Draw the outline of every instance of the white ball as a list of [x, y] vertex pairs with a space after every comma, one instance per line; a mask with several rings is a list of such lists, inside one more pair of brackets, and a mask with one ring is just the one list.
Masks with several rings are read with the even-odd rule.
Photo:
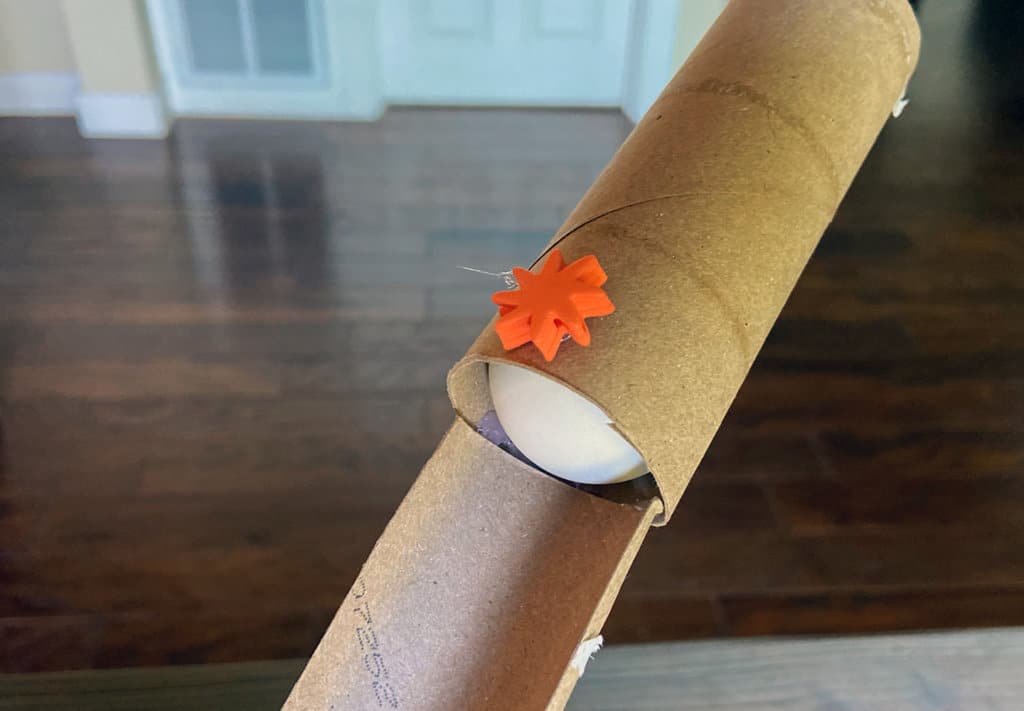
[[628, 480], [644, 475], [648, 470], [640, 454], [612, 427], [610, 418], [596, 405], [560, 383], [526, 368], [500, 363], [490, 363], [489, 368], [489, 384], [496, 415], [509, 438], [524, 455], [545, 471], [573, 482], [588, 484], [609, 484]]

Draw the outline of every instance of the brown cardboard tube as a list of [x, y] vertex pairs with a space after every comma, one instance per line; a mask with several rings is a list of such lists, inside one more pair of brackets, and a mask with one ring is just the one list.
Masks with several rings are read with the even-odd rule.
[[[836, 206], [905, 85], [917, 55], [918, 31], [905, 0], [734, 0], [553, 239], [568, 259], [596, 253], [609, 276], [607, 289], [618, 310], [593, 322], [591, 348], [565, 344], [549, 365], [529, 346], [505, 353], [491, 323], [448, 376], [451, 398], [459, 416], [389, 523], [285, 705], [288, 711], [314, 709], [561, 710], [581, 671], [573, 656], [598, 634], [631, 563], [655, 516], [670, 514]], [[514, 362], [556, 379], [601, 406], [650, 465], [653, 475], [626, 486], [602, 487], [598, 497], [548, 476], [497, 449], [473, 429], [490, 406], [485, 367], [488, 361]]]
[[591, 321], [592, 346], [565, 344], [550, 364], [529, 346], [505, 352], [490, 323], [449, 375], [448, 388], [455, 411], [475, 425], [490, 407], [485, 364], [495, 360], [530, 368], [565, 384], [600, 406], [647, 461], [665, 508], [660, 524], [669, 518], [815, 246], [907, 82], [916, 62], [920, 33], [906, 0], [733, 0], [552, 239], [568, 260], [595, 253], [610, 277], [605, 287], [616, 307], [615, 314]]

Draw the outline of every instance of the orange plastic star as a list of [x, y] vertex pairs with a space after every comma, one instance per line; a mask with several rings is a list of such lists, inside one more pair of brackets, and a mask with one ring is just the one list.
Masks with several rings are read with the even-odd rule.
[[595, 255], [584, 256], [567, 266], [559, 249], [552, 249], [540, 272], [535, 274], [521, 267], [512, 268], [513, 275], [519, 285], [518, 289], [493, 293], [492, 300], [499, 308], [499, 318], [494, 327], [505, 349], [510, 350], [532, 341], [547, 361], [553, 361], [564, 336], [568, 334], [581, 346], [589, 346], [591, 338], [584, 318], [607, 315], [614, 312], [614, 306], [601, 286], [608, 280]]

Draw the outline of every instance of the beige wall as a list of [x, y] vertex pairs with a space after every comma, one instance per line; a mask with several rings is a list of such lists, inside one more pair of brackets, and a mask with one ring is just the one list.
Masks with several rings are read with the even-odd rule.
[[158, 89], [159, 81], [143, 0], [0, 0], [0, 75], [30, 72], [73, 72], [79, 75], [83, 91], [98, 93], [147, 93]]
[[74, 61], [69, 44], [59, 0], [0, 0], [0, 74], [31, 72], [75, 72]]
[[91, 93], [145, 93], [157, 90], [159, 83], [143, 0], [89, 0], [61, 0], [73, 54], [80, 75], [83, 91]]

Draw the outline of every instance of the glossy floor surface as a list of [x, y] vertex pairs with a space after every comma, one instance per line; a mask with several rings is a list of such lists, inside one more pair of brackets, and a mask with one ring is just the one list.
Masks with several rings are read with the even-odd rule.
[[[67, 119], [0, 119], [0, 671], [246, 660], [308, 655], [386, 522], [451, 418], [443, 376], [492, 313], [488, 295], [501, 281], [456, 268], [458, 264], [496, 272], [530, 260], [630, 129], [614, 113], [397, 109], [373, 125], [181, 121], [168, 142], [84, 141]], [[605, 629], [610, 642], [774, 633], [819, 633], [1024, 623], [1024, 92], [1021, 87], [1020, 10], [1010, 2], [920, 2], [925, 47], [906, 113], [887, 127], [789, 302], [671, 526], [651, 533]]]

